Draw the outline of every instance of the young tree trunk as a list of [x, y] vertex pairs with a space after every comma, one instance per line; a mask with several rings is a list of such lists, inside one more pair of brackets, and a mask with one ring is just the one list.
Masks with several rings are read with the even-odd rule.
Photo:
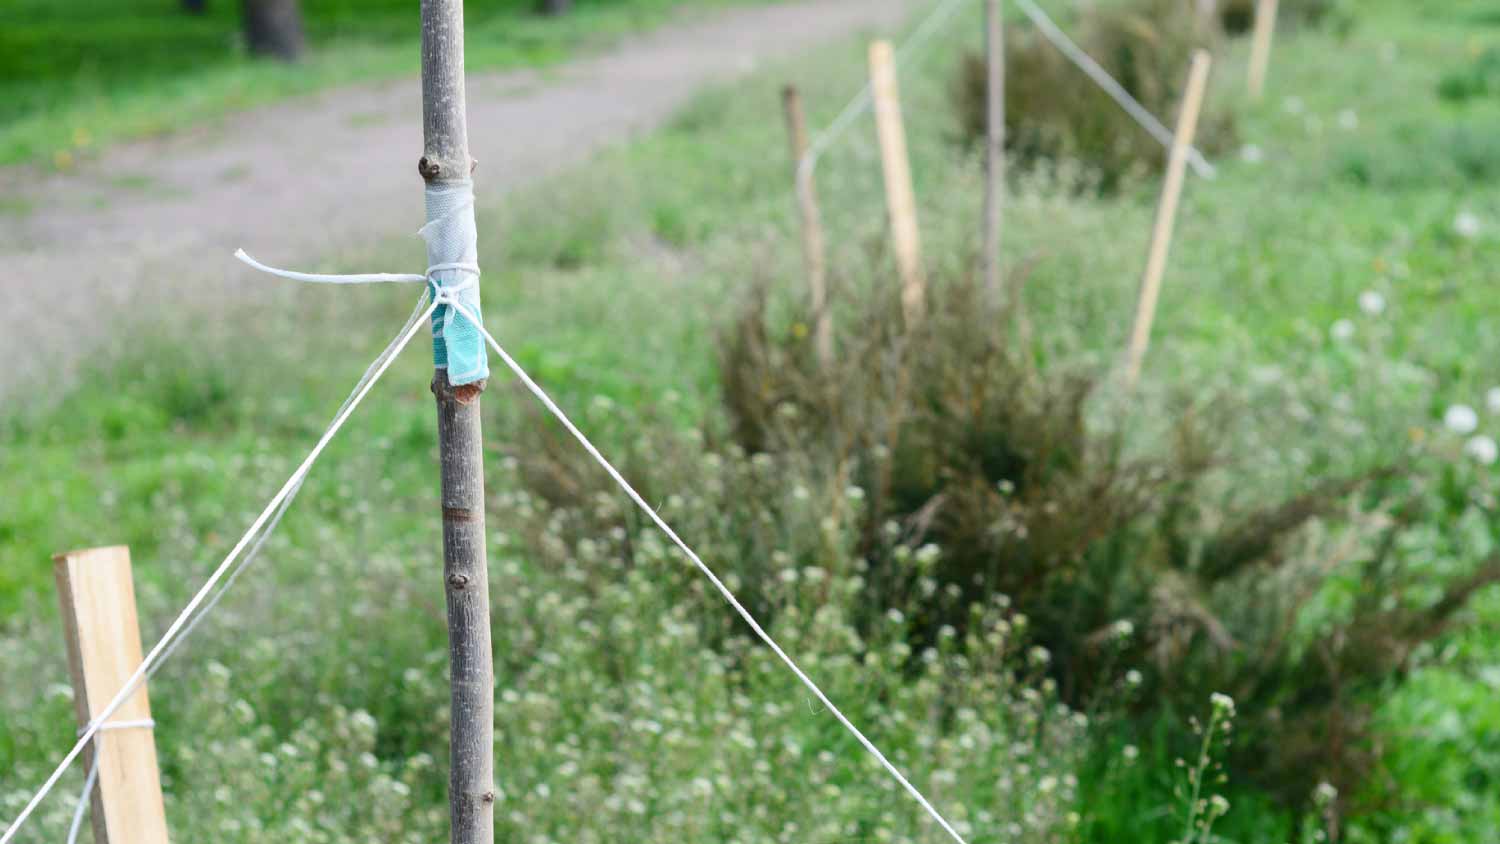
[[541, 11], [548, 16], [559, 16], [564, 15], [572, 11], [573, 5], [573, 0], [541, 0]]
[[[448, 369], [437, 369], [431, 387], [437, 399], [445, 584], [449, 638], [451, 702], [449, 794], [452, 844], [494, 844], [494, 682], [486, 550], [484, 478], [480, 403], [483, 381], [454, 387], [448, 379]], [[428, 183], [468, 181], [472, 168], [467, 139], [464, 58], [463, 0], [421, 0], [424, 152], [417, 169]]]
[[243, 12], [244, 26], [248, 47], [253, 54], [273, 57], [288, 61], [299, 59], [304, 52], [305, 42], [298, 0], [243, 0]]

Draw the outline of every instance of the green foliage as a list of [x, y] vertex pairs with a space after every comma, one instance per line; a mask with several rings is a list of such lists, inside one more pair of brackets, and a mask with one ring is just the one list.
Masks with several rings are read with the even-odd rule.
[[[1006, 148], [1020, 167], [1082, 165], [1075, 187], [1111, 193], [1133, 177], [1165, 168], [1164, 148], [1032, 27], [1015, 25], [1006, 29]], [[1214, 36], [1195, 16], [1181, 11], [1181, 0], [1134, 0], [1130, 4], [1089, 7], [1078, 23], [1075, 40], [1148, 110], [1164, 118], [1178, 111], [1193, 50], [1213, 44]], [[983, 54], [968, 53], [953, 84], [953, 97], [963, 138], [977, 144], [987, 129], [987, 71]], [[1200, 121], [1198, 147], [1219, 152], [1233, 142], [1235, 135], [1232, 115], [1210, 102]]]
[[1500, 48], [1491, 47], [1480, 52], [1462, 67], [1448, 72], [1438, 82], [1438, 94], [1443, 100], [1456, 103], [1493, 96], [1500, 96]]

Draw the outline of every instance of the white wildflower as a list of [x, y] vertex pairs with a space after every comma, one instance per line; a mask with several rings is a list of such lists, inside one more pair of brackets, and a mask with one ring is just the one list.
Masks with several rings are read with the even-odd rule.
[[1500, 447], [1493, 438], [1483, 435], [1478, 435], [1471, 438], [1465, 445], [1464, 453], [1479, 463], [1488, 466], [1493, 464], [1500, 456]]
[[1452, 432], [1464, 435], [1472, 433], [1477, 429], [1479, 419], [1476, 411], [1467, 405], [1457, 404], [1448, 408], [1444, 415], [1443, 424]]
[[1345, 130], [1352, 131], [1358, 128], [1359, 124], [1359, 120], [1357, 112], [1352, 109], [1345, 109], [1339, 113], [1337, 120], [1339, 127]]
[[1132, 688], [1139, 687], [1143, 681], [1143, 676], [1139, 670], [1131, 669], [1126, 672], [1124, 680], [1127, 686]]
[[1218, 692], [1213, 692], [1210, 697], [1210, 701], [1214, 709], [1221, 714], [1229, 715], [1233, 715], [1235, 710], [1235, 702], [1229, 695]]
[[1470, 211], [1462, 211], [1456, 217], [1453, 224], [1455, 233], [1466, 239], [1474, 239], [1480, 234], [1482, 227], [1481, 219]]
[[1230, 807], [1229, 801], [1221, 795], [1216, 794], [1211, 797], [1209, 801], [1212, 814], [1216, 817], [1221, 816], [1227, 813]]
[[1241, 148], [1240, 156], [1243, 161], [1250, 164], [1260, 164], [1264, 159], [1264, 154], [1262, 149], [1258, 145], [1252, 144], [1248, 144]]
[[1330, 329], [1330, 333], [1333, 338], [1338, 341], [1347, 341], [1351, 339], [1355, 332], [1355, 326], [1353, 322], [1348, 319], [1339, 319], [1333, 323]]
[[1359, 296], [1359, 307], [1365, 314], [1372, 317], [1381, 315], [1386, 310], [1386, 298], [1380, 293], [1373, 290], [1367, 290]]
[[1139, 757], [1139, 750], [1137, 746], [1131, 744], [1127, 744], [1122, 749], [1122, 755], [1127, 764], [1135, 762]]
[[1486, 393], [1486, 408], [1491, 414], [1500, 413], [1500, 387], [1492, 387]]

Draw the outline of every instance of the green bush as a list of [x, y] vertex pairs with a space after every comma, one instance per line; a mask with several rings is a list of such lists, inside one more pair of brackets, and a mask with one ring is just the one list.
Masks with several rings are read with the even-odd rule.
[[[1342, 0], [1282, 0], [1278, 8], [1278, 26], [1303, 26], [1312, 27], [1332, 24], [1345, 28], [1352, 23], [1352, 13]], [[1242, 35], [1250, 32], [1254, 25], [1258, 0], [1221, 0], [1219, 7], [1220, 21], [1225, 32], [1232, 36]]]
[[[1073, 161], [1085, 170], [1074, 187], [1111, 192], [1132, 176], [1164, 169], [1167, 154], [1161, 145], [1040, 34], [1030, 27], [1012, 26], [1006, 30], [1006, 152], [1024, 169]], [[1076, 40], [1140, 103], [1170, 126], [1177, 113], [1193, 50], [1212, 44], [1213, 35], [1195, 16], [1177, 12], [1178, 0], [1138, 0], [1126, 6], [1089, 7], [1079, 24]], [[963, 139], [980, 142], [987, 129], [985, 57], [970, 53], [961, 63], [951, 91]], [[1198, 147], [1213, 152], [1232, 144], [1235, 133], [1232, 116], [1210, 103], [1200, 121]]]
[[[816, 364], [801, 316], [778, 321], [759, 295], [724, 337], [721, 370], [727, 425], [717, 452], [783, 467], [771, 477], [717, 472], [709, 504], [718, 515], [709, 533], [746, 581], [756, 605], [775, 611], [764, 592], [774, 580], [764, 562], [815, 544], [819, 513], [842, 523], [855, 513], [853, 553], [869, 590], [851, 618], [862, 632], [894, 608], [911, 621], [914, 648], [939, 642], [947, 629], [966, 630], [969, 608], [1002, 600], [1021, 612], [1066, 702], [1110, 709], [1129, 671], [1147, 669], [1138, 713], [1145, 723], [1186, 711], [1216, 690], [1240, 700], [1243, 725], [1235, 746], [1235, 766], [1290, 805], [1302, 805], [1325, 780], [1347, 795], [1362, 794], [1379, 754], [1370, 743], [1369, 714], [1378, 694], [1400, 684], [1415, 652], [1442, 633], [1478, 590], [1500, 579], [1500, 557], [1433, 575], [1418, 525], [1440, 522], [1463, 499], [1436, 496], [1409, 459], [1363, 468], [1338, 462], [1338, 437], [1300, 473], [1309, 479], [1292, 487], [1264, 481], [1283, 467], [1256, 466], [1275, 445], [1250, 447], [1255, 432], [1234, 420], [1254, 419], [1253, 404], [1284, 405], [1288, 397], [1169, 397], [1145, 408], [1114, 390], [1099, 368], [1055, 363], [1043, 368], [998, 329], [1006, 320], [971, 283], [951, 280], [931, 293], [929, 318], [908, 332], [894, 296], [880, 296], [849, 321], [837, 360], [827, 369]], [[682, 488], [687, 478], [665, 479], [660, 459], [632, 464], [652, 496]], [[826, 492], [787, 501], [786, 488]], [[1148, 437], [1141, 432], [1160, 419], [1170, 421]], [[591, 488], [573, 476], [570, 495]]]

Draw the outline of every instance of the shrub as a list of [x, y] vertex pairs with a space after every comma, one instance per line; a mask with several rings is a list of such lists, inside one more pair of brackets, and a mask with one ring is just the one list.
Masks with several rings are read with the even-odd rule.
[[[1330, 24], [1346, 27], [1352, 23], [1352, 13], [1341, 0], [1282, 0], [1278, 9], [1278, 25], [1315, 27]], [[1227, 34], [1235, 36], [1249, 33], [1253, 29], [1258, 0], [1221, 0], [1218, 11], [1222, 27]]]
[[[1130, 176], [1165, 168], [1166, 153], [1160, 144], [1051, 44], [1030, 27], [1011, 26], [1006, 33], [1006, 149], [1021, 168], [1034, 168], [1043, 163], [1076, 160], [1089, 173], [1077, 188], [1113, 191]], [[1127, 6], [1088, 7], [1078, 28], [1077, 41], [1140, 103], [1170, 126], [1179, 106], [1193, 49], [1210, 44], [1213, 36], [1193, 15], [1180, 11], [1181, 0], [1139, 0]], [[963, 138], [974, 143], [986, 133], [987, 69], [983, 55], [969, 54], [960, 64], [952, 94]], [[1235, 136], [1232, 116], [1209, 105], [1200, 122], [1198, 147], [1211, 151], [1227, 148]]]
[[[1116, 697], [1128, 667], [1148, 668], [1141, 716], [1183, 712], [1215, 690], [1233, 693], [1244, 716], [1235, 756], [1239, 767], [1291, 804], [1303, 802], [1326, 779], [1347, 795], [1357, 794], [1376, 757], [1366, 728], [1374, 694], [1401, 682], [1417, 650], [1443, 632], [1476, 591], [1500, 579], [1500, 558], [1436, 577], [1411, 525], [1443, 520], [1441, 505], [1404, 456], [1389, 465], [1329, 470], [1291, 491], [1259, 479], [1234, 419], [1253, 417], [1231, 394], [1207, 399], [1168, 395], [1162, 406], [1129, 410], [1098, 369], [1057, 362], [1042, 368], [997, 329], [1005, 318], [966, 280], [935, 289], [927, 322], [907, 332], [894, 296], [879, 296], [841, 336], [842, 352], [830, 369], [819, 369], [798, 318], [780, 324], [758, 295], [724, 338], [721, 369], [730, 453], [750, 452], [783, 467], [771, 483], [741, 484], [720, 473], [725, 501], [750, 501], [787, 487], [859, 490], [858, 504], [832, 496], [821, 510], [806, 500], [749, 515], [719, 502], [716, 542], [762, 584], [755, 562], [792, 548], [818, 513], [858, 514], [856, 553], [870, 587], [858, 629], [870, 629], [888, 609], [910, 618], [916, 648], [941, 640], [943, 630], [967, 628], [966, 608], [1003, 599], [1020, 611], [1066, 701], [1081, 708]], [[1366, 584], [1334, 611], [1328, 602], [1350, 583]], [[1153, 419], [1171, 420], [1154, 436], [1143, 433]], [[647, 478], [661, 470], [637, 465]]]
[[1460, 103], [1492, 96], [1500, 96], [1500, 48], [1489, 47], [1464, 66], [1445, 73], [1438, 83], [1438, 97], [1449, 102]]

